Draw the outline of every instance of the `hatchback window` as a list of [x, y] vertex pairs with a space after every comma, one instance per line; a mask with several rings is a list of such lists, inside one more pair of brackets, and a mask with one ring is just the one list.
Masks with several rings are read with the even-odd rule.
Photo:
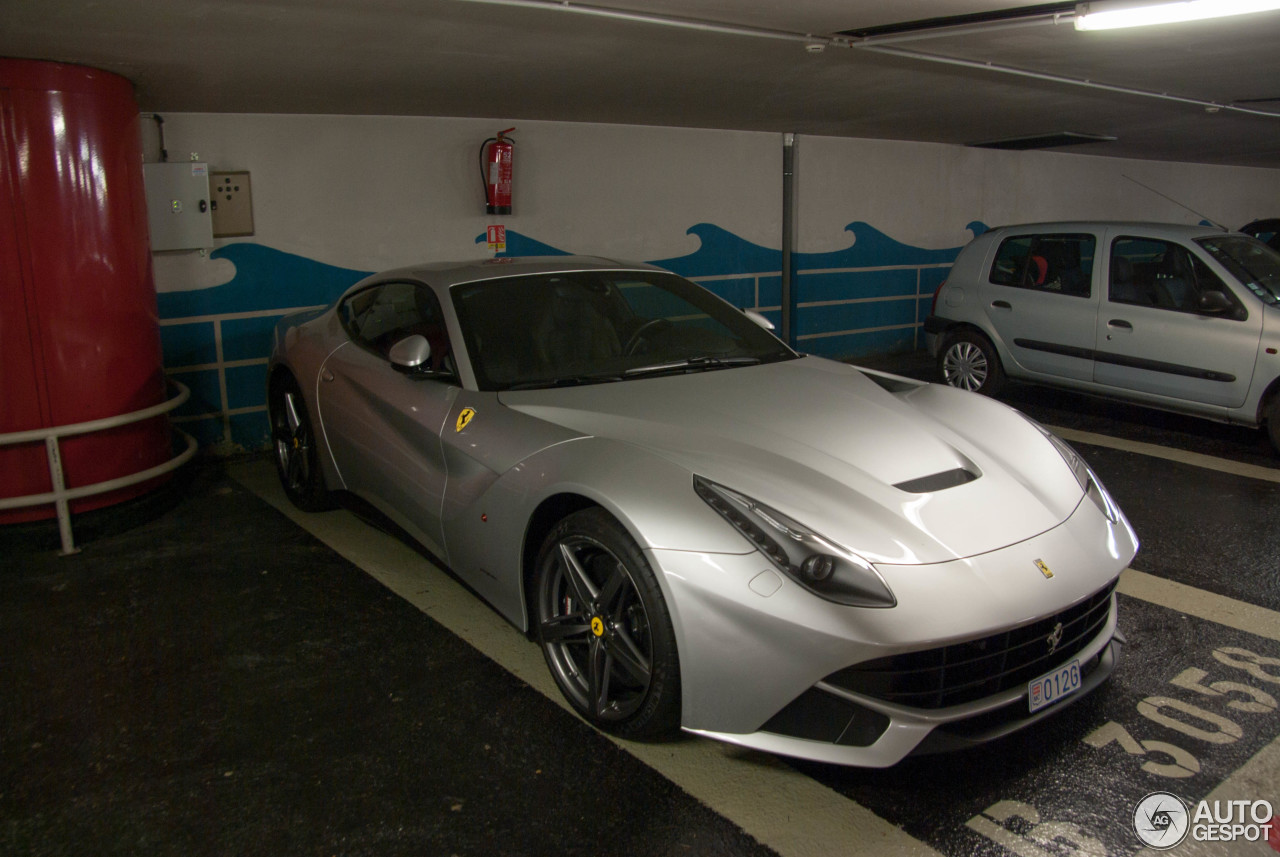
[[[1230, 298], [1230, 294], [1218, 276], [1188, 248], [1175, 242], [1143, 237], [1119, 237], [1112, 244], [1109, 284], [1109, 299], [1113, 302], [1199, 314], [1201, 295], [1215, 290]], [[1237, 313], [1226, 317], [1239, 317], [1239, 308]]]
[[1048, 235], [1025, 235], [1008, 238], [999, 246], [989, 279], [993, 284], [1056, 293], [1078, 297], [1090, 297], [1091, 283], [1096, 238], [1089, 234], [1052, 234]]
[[1266, 303], [1272, 305], [1280, 304], [1280, 253], [1256, 239], [1232, 236], [1197, 239], [1197, 243], [1253, 293]]

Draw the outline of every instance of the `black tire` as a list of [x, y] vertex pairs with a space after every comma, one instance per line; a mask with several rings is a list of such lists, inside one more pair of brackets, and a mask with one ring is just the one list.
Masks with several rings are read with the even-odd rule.
[[1274, 452], [1280, 455], [1280, 393], [1276, 393], [1272, 398], [1266, 409], [1265, 415], [1266, 429]]
[[999, 357], [992, 343], [983, 334], [970, 330], [962, 330], [947, 336], [938, 356], [938, 371], [944, 383], [957, 388], [992, 396], [999, 392], [1004, 386], [1005, 376]]
[[561, 692], [582, 717], [600, 729], [627, 738], [662, 739], [672, 737], [680, 726], [681, 702], [678, 655], [669, 612], [652, 569], [631, 536], [604, 510], [591, 507], [568, 516], [550, 532], [538, 556], [536, 585], [536, 634], [549, 668]]
[[311, 429], [307, 408], [298, 384], [291, 376], [283, 375], [270, 385], [269, 412], [276, 469], [283, 488], [290, 501], [302, 511], [315, 512], [327, 510], [333, 506], [331, 495], [326, 488], [318, 460], [314, 434]]

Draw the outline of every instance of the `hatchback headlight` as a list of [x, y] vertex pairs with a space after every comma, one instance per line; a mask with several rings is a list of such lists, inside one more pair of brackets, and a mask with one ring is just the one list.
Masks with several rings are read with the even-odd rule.
[[883, 578], [873, 565], [785, 515], [742, 494], [695, 475], [694, 491], [786, 575], [817, 596], [836, 603], [862, 607], [894, 607], [897, 600]]

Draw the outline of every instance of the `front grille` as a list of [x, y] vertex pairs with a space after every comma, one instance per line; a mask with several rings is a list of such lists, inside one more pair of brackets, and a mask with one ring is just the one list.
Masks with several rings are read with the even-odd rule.
[[[881, 658], [852, 666], [827, 676], [826, 683], [857, 693], [908, 707], [938, 709], [982, 699], [1011, 688], [1024, 687], [1027, 682], [1076, 656], [1107, 624], [1115, 581], [1090, 597], [1050, 617], [1000, 633], [939, 648]], [[1058, 644], [1050, 651], [1049, 641], [1059, 622], [1063, 626]]]

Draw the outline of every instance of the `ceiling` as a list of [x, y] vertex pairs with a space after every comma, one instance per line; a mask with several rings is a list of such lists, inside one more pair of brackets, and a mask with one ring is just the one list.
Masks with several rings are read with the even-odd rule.
[[[1280, 168], [1280, 13], [1263, 13], [1210, 22], [1092, 33], [1076, 31], [1069, 20], [1052, 23], [1052, 11], [1071, 16], [1071, 3], [1027, 4], [995, 0], [595, 0], [596, 5], [663, 19], [694, 19], [726, 26], [692, 28], [573, 12], [577, 0], [532, 7], [448, 0], [0, 0], [0, 56], [75, 62], [118, 72], [134, 82], [143, 112], [267, 112], [491, 117], [503, 122], [533, 119], [753, 130], [962, 144], [1066, 131], [1111, 136], [1117, 140], [1054, 149], [1107, 156]], [[957, 27], [894, 28], [895, 24], [978, 15], [998, 17], [1014, 9], [1035, 17]]]

